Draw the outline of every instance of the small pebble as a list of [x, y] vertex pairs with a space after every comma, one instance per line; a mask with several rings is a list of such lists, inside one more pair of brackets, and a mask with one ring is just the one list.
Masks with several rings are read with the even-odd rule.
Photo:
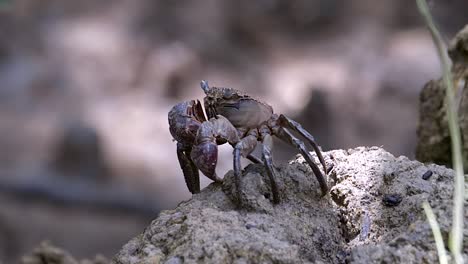
[[246, 229], [256, 228], [255, 227], [257, 226], [254, 224], [248, 223], [245, 225]]
[[383, 204], [390, 207], [399, 205], [401, 202], [403, 198], [398, 194], [385, 194], [382, 200]]
[[422, 176], [422, 179], [425, 180], [429, 180], [429, 179], [433, 174], [434, 173], [430, 170], [426, 171]]

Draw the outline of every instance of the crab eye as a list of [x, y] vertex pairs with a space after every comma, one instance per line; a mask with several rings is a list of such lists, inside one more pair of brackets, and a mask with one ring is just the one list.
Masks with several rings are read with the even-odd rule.
[[224, 98], [227, 99], [231, 99], [233, 96], [233, 92], [229, 90], [226, 90], [223, 95]]
[[202, 80], [200, 84], [201, 88], [203, 89], [206, 94], [208, 94], [210, 90], [210, 88], [208, 82], [209, 81], [203, 80]]

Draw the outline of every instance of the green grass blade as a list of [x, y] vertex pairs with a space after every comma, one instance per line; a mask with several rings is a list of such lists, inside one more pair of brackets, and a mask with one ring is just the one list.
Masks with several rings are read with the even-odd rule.
[[439, 258], [439, 263], [442, 264], [448, 264], [448, 260], [445, 249], [444, 243], [440, 229], [439, 225], [433, 212], [432, 209], [427, 201], [425, 201], [422, 205], [429, 223], [434, 237], [438, 254]]
[[435, 45], [441, 62], [443, 73], [443, 78], [446, 88], [446, 105], [451, 141], [451, 145], [453, 165], [455, 172], [453, 219], [452, 230], [450, 236], [449, 246], [456, 263], [463, 263], [462, 251], [463, 247], [463, 226], [464, 214], [463, 212], [465, 191], [462, 153], [461, 146], [461, 139], [459, 123], [456, 109], [455, 108], [454, 87], [450, 67], [450, 61], [447, 55], [446, 49], [444, 47], [442, 38], [433, 21], [427, 4], [425, 0], [416, 0], [419, 10], [424, 18], [429, 29]]

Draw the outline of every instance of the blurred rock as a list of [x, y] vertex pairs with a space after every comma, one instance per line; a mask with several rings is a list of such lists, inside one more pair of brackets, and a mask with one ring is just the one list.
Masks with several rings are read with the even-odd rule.
[[[223, 184], [212, 184], [191, 199], [182, 203], [175, 209], [162, 212], [143, 233], [130, 241], [113, 259], [113, 263], [125, 264], [134, 263], [297, 263], [389, 263], [433, 263], [437, 261], [437, 254], [430, 229], [421, 206], [422, 202], [428, 200], [435, 211], [445, 238], [449, 232], [453, 170], [435, 165], [425, 165], [402, 156], [397, 158], [379, 147], [361, 148], [325, 152], [326, 161], [335, 165], [328, 180], [331, 187], [330, 196], [321, 197], [315, 178], [301, 156], [284, 166], [278, 168], [276, 178], [282, 194], [282, 202], [277, 205], [272, 205], [267, 175], [261, 166], [251, 165], [244, 170], [242, 198], [245, 206], [243, 210], [236, 210], [232, 201], [235, 197], [232, 171], [225, 176]], [[386, 194], [398, 194], [402, 198], [401, 203], [393, 207], [387, 207], [381, 201]], [[424, 180], [420, 177], [429, 169], [435, 174], [430, 180]], [[468, 255], [468, 245], [465, 243], [464, 254]], [[464, 221], [468, 220], [467, 212]]]
[[111, 173], [106, 163], [102, 147], [102, 142], [97, 130], [79, 121], [75, 121], [65, 126], [63, 133], [56, 147], [54, 160], [53, 160], [51, 165], [58, 175], [65, 177], [78, 177], [85, 178], [96, 181], [104, 181], [109, 179]]
[[[416, 151], [416, 156], [418, 160], [425, 162], [432, 162], [449, 166], [452, 166], [451, 142], [449, 132], [445, 101], [446, 94], [443, 79], [429, 81], [423, 89], [420, 96], [420, 106], [419, 111], [420, 115], [417, 133], [418, 133], [418, 143]], [[456, 109], [458, 113], [462, 139], [462, 149], [464, 157], [464, 162], [465, 170], [468, 170], [468, 69], [468, 25], [461, 31], [460, 31], [451, 43], [448, 51], [453, 63], [452, 72], [454, 78]]]
[[107, 259], [100, 255], [96, 256], [93, 260], [87, 260], [87, 259], [79, 261], [74, 258], [66, 251], [60, 248], [54, 246], [47, 242], [43, 242], [29, 255], [23, 256], [20, 262], [22, 264], [104, 264], [109, 263]]

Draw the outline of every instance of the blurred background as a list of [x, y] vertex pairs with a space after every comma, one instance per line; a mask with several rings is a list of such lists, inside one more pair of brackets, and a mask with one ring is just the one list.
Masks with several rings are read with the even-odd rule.
[[[0, 262], [12, 263], [45, 239], [70, 251], [77, 257], [91, 257], [100, 252], [110, 258], [127, 241], [142, 231], [160, 210], [169, 209], [190, 198], [176, 156], [176, 146], [168, 130], [167, 113], [174, 104], [191, 99], [201, 99], [204, 95], [198, 84], [204, 78], [214, 86], [234, 87], [256, 96], [271, 104], [277, 113], [283, 113], [302, 123], [315, 137], [324, 150], [378, 145], [397, 155], [405, 155], [414, 158], [419, 93], [424, 83], [440, 76], [439, 64], [430, 36], [423, 26], [414, 1], [262, 0], [257, 1], [237, 0], [226, 1], [112, 0], [95, 1], [47, 0], [0, 0]], [[468, 2], [463, 0], [430, 1], [432, 10], [447, 41], [467, 22]], [[220, 176], [232, 168], [231, 147], [222, 146], [217, 171]], [[285, 162], [298, 152], [278, 142], [274, 150], [275, 163]], [[210, 183], [203, 177], [203, 187]]]

